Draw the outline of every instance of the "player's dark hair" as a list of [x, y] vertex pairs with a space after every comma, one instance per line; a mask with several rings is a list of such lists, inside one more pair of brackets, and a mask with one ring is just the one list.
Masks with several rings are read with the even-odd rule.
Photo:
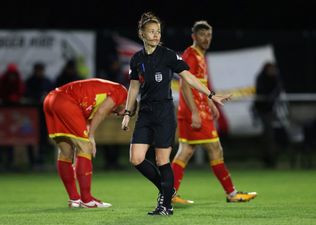
[[192, 32], [195, 33], [199, 32], [198, 31], [203, 29], [208, 30], [212, 29], [212, 26], [210, 24], [209, 25], [207, 21], [203, 20], [199, 21], [196, 21], [193, 26], [192, 28]]

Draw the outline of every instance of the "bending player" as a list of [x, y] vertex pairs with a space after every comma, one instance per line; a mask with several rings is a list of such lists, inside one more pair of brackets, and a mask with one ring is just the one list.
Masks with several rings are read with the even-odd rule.
[[[69, 197], [68, 205], [72, 208], [82, 207], [89, 208], [101, 208], [110, 207], [111, 204], [103, 202], [93, 197], [91, 193], [92, 167], [92, 156], [95, 157], [96, 153], [96, 144], [94, 138], [95, 131], [103, 119], [112, 112], [123, 114], [127, 95], [127, 90], [123, 85], [109, 81], [100, 79], [88, 79], [71, 82], [52, 91], [47, 95], [44, 101], [44, 109], [49, 136], [55, 141], [59, 149], [57, 163], [58, 173], [64, 185]], [[77, 192], [75, 174], [79, 184], [80, 194]], [[72, 164], [75, 160], [75, 172]]]

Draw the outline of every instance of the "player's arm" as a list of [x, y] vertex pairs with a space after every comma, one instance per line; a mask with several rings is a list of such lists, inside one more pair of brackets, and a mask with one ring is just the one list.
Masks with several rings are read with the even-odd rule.
[[184, 80], [181, 80], [182, 84], [182, 94], [186, 103], [188, 106], [192, 114], [192, 122], [191, 126], [194, 128], [200, 128], [201, 126], [201, 117], [200, 117], [198, 108], [196, 105], [190, 85]]
[[140, 84], [139, 80], [131, 80], [130, 83], [126, 104], [124, 116], [121, 128], [124, 130], [128, 130], [128, 126], [130, 118], [131, 115], [133, 111], [133, 107], [135, 107], [136, 98], [137, 98], [139, 92]]
[[93, 154], [94, 157], [96, 153], [96, 145], [94, 137], [96, 129], [105, 118], [106, 116], [112, 112], [113, 107], [115, 107], [115, 102], [111, 99], [113, 98], [109, 97], [102, 103], [101, 103], [99, 107], [94, 114], [93, 117], [90, 122], [89, 127], [88, 135], [89, 139], [93, 146], [92, 152]]
[[208, 103], [209, 106], [211, 110], [213, 119], [217, 120], [218, 118], [219, 120], [220, 115], [219, 111], [216, 105], [213, 101], [209, 100]]
[[224, 102], [230, 100], [230, 99], [232, 95], [230, 94], [221, 96], [213, 94], [212, 93], [206, 86], [192, 74], [187, 70], [184, 70], [178, 74], [191, 86], [200, 92], [205, 94], [206, 95], [214, 101], [220, 104], [220, 105], [224, 105]]

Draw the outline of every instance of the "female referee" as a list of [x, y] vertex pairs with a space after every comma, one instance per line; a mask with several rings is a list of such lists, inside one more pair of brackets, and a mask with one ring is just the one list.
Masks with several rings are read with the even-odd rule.
[[[171, 82], [173, 77], [173, 73], [177, 73], [191, 86], [221, 105], [226, 101], [230, 99], [231, 95], [222, 96], [218, 96], [213, 92], [209, 90], [193, 75], [189, 71], [188, 65], [172, 50], [160, 45], [161, 34], [161, 24], [160, 19], [150, 12], [143, 13], [138, 23], [138, 36], [143, 42], [144, 48], [134, 54], [130, 62], [130, 83], [126, 105], [125, 114], [122, 123], [122, 128], [127, 131], [132, 107], [135, 103], [138, 95], [140, 92], [140, 108], [130, 145], [130, 161], [136, 168], [142, 174], [156, 186], [159, 190], [157, 207], [153, 211], [148, 213], [148, 215], [172, 215], [173, 213], [171, 202], [172, 196], [176, 194], [173, 185], [174, 181], [173, 174], [169, 159], [175, 137], [176, 125], [176, 121], [171, 90]], [[155, 147], [155, 155], [157, 167], [148, 160], [144, 158], [151, 144]]]

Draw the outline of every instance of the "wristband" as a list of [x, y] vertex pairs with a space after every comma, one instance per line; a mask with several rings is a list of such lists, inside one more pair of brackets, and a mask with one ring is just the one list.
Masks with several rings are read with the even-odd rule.
[[213, 96], [217, 94], [215, 92], [211, 90], [209, 95], [208, 96], [209, 99], [212, 99]]
[[131, 113], [132, 114], [130, 110], [125, 109], [123, 116], [124, 114], [124, 116], [127, 115], [130, 117], [131, 117]]

